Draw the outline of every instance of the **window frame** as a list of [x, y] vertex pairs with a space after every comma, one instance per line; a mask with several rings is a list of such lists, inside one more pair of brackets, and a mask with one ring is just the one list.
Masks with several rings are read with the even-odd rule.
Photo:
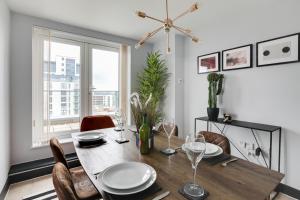
[[[47, 145], [50, 138], [47, 138], [46, 144], [37, 144], [38, 135], [41, 131], [45, 134], [43, 130], [44, 101], [43, 86], [44, 88], [43, 67], [44, 58], [43, 60], [44, 51], [43, 46], [44, 41], [57, 42], [73, 45], [80, 46], [80, 103], [79, 101], [80, 107], [79, 118], [81, 122], [83, 116], [91, 115], [90, 107], [90, 90], [91, 72], [90, 57], [92, 56], [90, 52], [91, 47], [100, 47], [101, 50], [106, 49], [113, 50], [119, 53], [119, 73], [118, 85], [120, 85], [120, 46], [121, 44], [100, 39], [88, 37], [66, 32], [59, 31], [37, 26], [33, 26], [32, 31], [32, 148], [38, 148]], [[57, 135], [59, 139], [70, 138], [72, 132], [77, 132], [80, 130], [60, 132]], [[76, 62], [75, 64], [75, 74], [77, 74]], [[119, 93], [121, 88], [119, 87]], [[50, 65], [51, 70], [51, 62]]]

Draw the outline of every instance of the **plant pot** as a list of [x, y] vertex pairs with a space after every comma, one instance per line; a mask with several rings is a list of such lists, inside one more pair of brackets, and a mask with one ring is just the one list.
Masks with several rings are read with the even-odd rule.
[[208, 119], [211, 121], [217, 121], [219, 113], [219, 108], [207, 108]]

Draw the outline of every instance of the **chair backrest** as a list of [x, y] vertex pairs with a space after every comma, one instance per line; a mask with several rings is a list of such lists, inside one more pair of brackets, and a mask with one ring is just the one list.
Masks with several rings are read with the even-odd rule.
[[[176, 125], [173, 133], [172, 136], [178, 136], [178, 129], [177, 125]], [[165, 131], [163, 127], [163, 124], [161, 124], [158, 129], [158, 132], [165, 133]]]
[[52, 176], [53, 184], [59, 200], [77, 200], [78, 198], [76, 195], [75, 189], [74, 187], [70, 173], [68, 170], [62, 163], [59, 162], [55, 164], [52, 172]]
[[50, 141], [50, 146], [56, 163], [60, 162], [60, 163], [64, 164], [67, 169], [69, 169], [65, 156], [64, 152], [57, 138], [51, 138]]
[[86, 131], [95, 130], [100, 129], [116, 127], [115, 126], [111, 117], [106, 115], [100, 115], [98, 116], [90, 116], [84, 117], [81, 123], [81, 127], [80, 130], [81, 132]]
[[204, 138], [205, 138], [206, 142], [211, 143], [217, 145], [221, 147], [225, 153], [229, 154], [231, 153], [230, 144], [228, 138], [220, 134], [212, 132], [202, 131], [199, 133], [203, 134]]

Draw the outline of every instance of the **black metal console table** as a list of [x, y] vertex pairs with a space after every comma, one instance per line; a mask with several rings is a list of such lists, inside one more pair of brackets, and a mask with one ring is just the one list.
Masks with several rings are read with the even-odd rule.
[[[276, 126], [264, 124], [248, 122], [245, 121], [233, 120], [229, 123], [227, 123], [223, 122], [223, 118], [220, 118], [216, 121], [209, 121], [208, 117], [197, 117], [199, 118], [195, 118], [194, 130], [195, 134], [197, 130], [197, 121], [206, 121], [207, 123], [207, 132], [209, 129], [209, 123], [213, 123], [213, 124], [220, 132], [222, 135], [226, 136], [224, 132], [225, 128], [227, 125], [244, 128], [250, 129], [258, 147], [260, 147], [258, 141], [254, 132], [254, 130], [269, 132], [270, 136], [269, 158], [269, 165], [267, 165], [265, 158], [263, 154], [261, 154], [264, 160], [267, 167], [271, 169], [272, 167], [272, 156], [273, 136], [274, 132], [278, 131], [279, 133], [278, 138], [279, 136], [279, 142], [278, 147], [279, 145], [278, 158], [278, 172], [280, 172], [280, 168], [281, 150], [281, 135], [282, 129], [280, 126]], [[230, 142], [242, 155], [244, 157], [248, 160], [246, 156], [236, 147], [236, 145], [229, 140]], [[224, 125], [222, 129], [218, 126], [217, 127], [216, 123]]]

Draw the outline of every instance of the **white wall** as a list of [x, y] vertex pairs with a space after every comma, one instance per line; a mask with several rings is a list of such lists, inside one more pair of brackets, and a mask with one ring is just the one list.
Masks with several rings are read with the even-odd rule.
[[10, 114], [9, 110], [10, 106], [9, 97], [10, 99], [9, 84], [9, 52], [10, 30], [10, 12], [4, 1], [5, 0], [0, 0], [0, 98], [0, 157], [0, 191], [1, 191], [7, 179], [8, 174], [10, 165], [10, 153], [9, 155], [10, 149]]
[[[223, 72], [225, 76], [225, 83], [224, 94], [219, 103], [221, 110], [234, 114], [235, 119], [277, 125], [283, 127], [282, 172], [286, 174], [285, 183], [300, 190], [300, 175], [299, 171], [300, 167], [299, 155], [300, 149], [300, 128], [299, 124], [300, 120], [299, 116], [300, 110], [300, 63], [257, 68], [254, 61], [254, 68]], [[194, 118], [200, 116], [206, 116], [207, 100], [207, 75], [197, 75], [196, 70], [197, 65], [196, 60], [197, 56], [243, 45], [252, 44], [264, 40], [295, 33], [300, 31], [300, 15], [299, 11], [300, 5], [300, 1], [285, 1], [280, 4], [278, 0], [276, 4], [263, 4], [257, 5], [257, 9], [252, 10], [250, 14], [240, 14], [236, 17], [229, 20], [221, 20], [215, 23], [201, 28], [201, 31], [194, 33], [202, 39], [201, 44], [194, 44], [190, 40], [186, 40], [185, 51], [185, 84], [184, 91], [185, 95], [184, 104], [184, 119], [185, 133], [192, 132], [194, 128]], [[229, 138], [233, 140], [235, 144], [239, 145], [239, 141], [243, 140], [253, 144], [254, 140], [248, 130], [230, 127], [226, 132]], [[268, 151], [269, 142], [268, 135], [258, 131], [259, 142], [263, 145], [265, 151]], [[278, 146], [273, 146], [273, 156], [274, 169], [277, 170], [277, 156]], [[250, 156], [250, 160], [263, 164], [262, 160]], [[204, 123], [198, 123], [199, 130], [207, 129]], [[274, 141], [277, 145], [277, 134]], [[233, 154], [238, 155], [236, 151], [233, 150]]]
[[170, 76], [168, 86], [166, 90], [166, 97], [163, 106], [165, 117], [169, 119], [174, 119], [177, 126], [179, 130], [179, 136], [182, 136], [184, 126], [183, 122], [184, 98], [183, 94], [184, 92], [184, 80], [183, 82], [184, 76], [184, 43], [185, 39], [183, 36], [175, 34], [171, 31], [170, 42], [171, 54], [166, 54], [166, 36], [159, 39], [154, 42], [154, 48], [153, 46], [154, 51], [158, 51], [162, 54], [162, 58], [166, 60], [166, 62]]
[[[136, 87], [136, 73], [143, 69], [147, 53], [152, 50], [152, 45], [146, 45], [142, 48], [138, 50], [133, 49], [136, 41], [129, 39], [80, 28], [60, 23], [24, 15], [16, 13], [12, 13], [11, 26], [12, 26], [11, 41], [11, 122], [11, 129], [12, 133], [11, 138], [11, 158], [12, 164], [15, 164], [40, 159], [53, 156], [49, 147], [38, 148], [32, 149], [32, 128], [31, 124], [32, 108], [32, 59], [32, 27], [35, 25], [82, 35], [126, 44], [130, 45], [132, 50], [131, 55], [131, 73], [132, 81], [131, 88], [133, 91]], [[69, 153], [74, 152], [73, 144], [69, 143], [64, 146], [65, 153]]]

